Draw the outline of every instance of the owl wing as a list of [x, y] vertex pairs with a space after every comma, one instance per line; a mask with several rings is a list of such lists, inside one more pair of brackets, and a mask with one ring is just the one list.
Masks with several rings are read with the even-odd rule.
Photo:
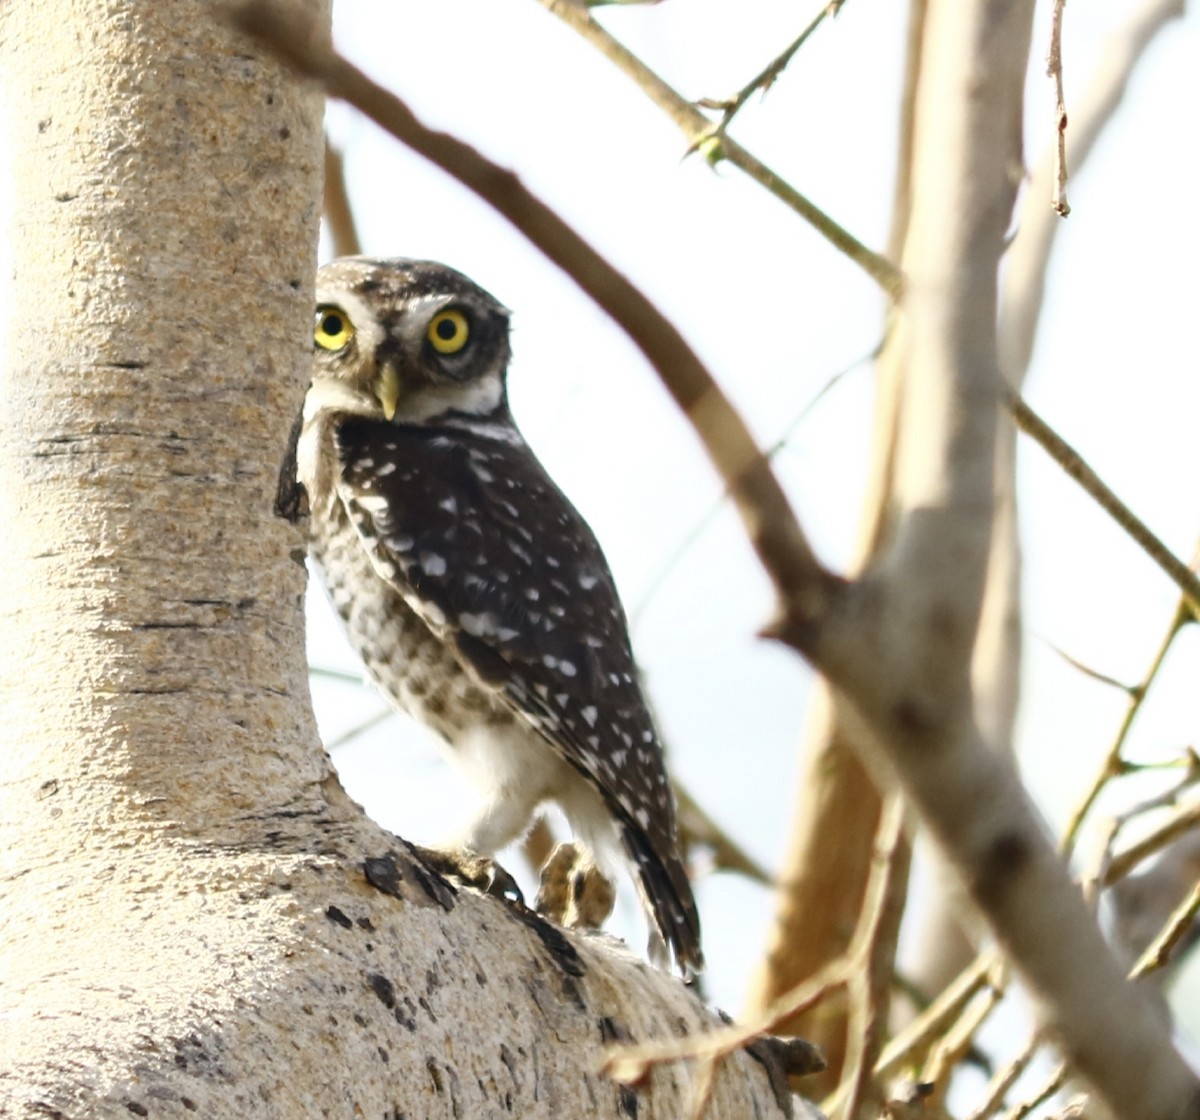
[[598, 788], [617, 820], [622, 840], [663, 936], [682, 963], [700, 967], [698, 920], [689, 882], [676, 854], [674, 809], [655, 729], [638, 684], [623, 610], [605, 558], [589, 526], [559, 490], [511, 423], [449, 417], [438, 425], [411, 426], [355, 417], [343, 418], [336, 431], [341, 468], [340, 493], [378, 572], [454, 650], [463, 667], [525, 720]]

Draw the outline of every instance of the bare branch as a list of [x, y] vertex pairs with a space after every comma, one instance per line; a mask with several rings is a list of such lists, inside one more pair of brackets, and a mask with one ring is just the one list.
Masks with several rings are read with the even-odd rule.
[[1035, 1033], [1015, 1056], [993, 1076], [985, 1091], [984, 1098], [968, 1116], [966, 1120], [986, 1120], [1002, 1106], [1007, 1093], [1025, 1071], [1042, 1046], [1042, 1040], [1039, 1034]]
[[900, 923], [904, 909], [910, 864], [908, 843], [904, 833], [906, 806], [902, 797], [893, 793], [884, 806], [875, 840], [874, 862], [857, 931], [847, 956], [858, 965], [851, 970], [849, 993], [848, 1043], [841, 1084], [836, 1095], [840, 1100], [839, 1115], [846, 1120], [866, 1120], [879, 1114], [883, 1096], [875, 1077], [875, 1066], [884, 1045]]
[[1009, 398], [1010, 409], [1020, 428], [1040, 445], [1054, 461], [1096, 501], [1180, 589], [1190, 610], [1200, 617], [1200, 578], [1163, 543], [1115, 494], [1099, 477], [1079, 454], [1047, 424], [1017, 394]]
[[847, 958], [840, 958], [806, 983], [776, 1002], [774, 1006], [750, 1024], [729, 1025], [725, 1028], [690, 1037], [643, 1043], [633, 1047], [612, 1047], [603, 1068], [615, 1079], [626, 1084], [637, 1084], [655, 1065], [687, 1059], [715, 1062], [742, 1048], [769, 1028], [767, 1021], [778, 1021], [787, 1015], [820, 1002], [832, 991], [844, 986], [849, 978], [851, 965]]
[[1105, 885], [1110, 885], [1131, 872], [1134, 868], [1160, 851], [1175, 840], [1200, 826], [1200, 798], [1195, 798], [1182, 805], [1159, 826], [1143, 838], [1112, 857], [1105, 878]]
[[1065, 662], [1084, 676], [1118, 690], [1135, 699], [1139, 693], [1139, 686], [1127, 684], [1086, 664], [1066, 651], [1061, 647], [1052, 642], [1045, 640], [1048, 647]]
[[991, 950], [976, 958], [934, 1001], [888, 1044], [876, 1065], [876, 1075], [880, 1080], [893, 1076], [931, 1047], [935, 1039], [949, 1030], [978, 992], [987, 988], [1003, 992], [1007, 970], [1001, 954]]
[[855, 997], [864, 1013], [858, 1025], [868, 1037], [853, 1077], [844, 1090], [853, 1109], [853, 1101], [863, 1098], [866, 1081], [873, 1073], [875, 1049], [881, 1044], [885, 1020], [873, 1016], [886, 1005], [886, 996], [880, 993], [890, 985], [895, 942], [900, 913], [896, 901], [903, 898], [906, 879], [895, 879], [896, 866], [906, 868], [905, 860], [897, 864], [897, 854], [904, 844], [903, 827], [904, 808], [898, 797], [892, 799], [879, 827], [877, 856], [866, 897], [849, 950], [811, 979], [784, 994], [744, 1023], [693, 1037], [610, 1048], [605, 1067], [616, 1080], [636, 1084], [656, 1065], [689, 1058], [711, 1066], [791, 1016], [818, 1003], [837, 987], [860, 986]]
[[833, 245], [861, 267], [890, 295], [896, 297], [900, 288], [900, 276], [894, 264], [866, 247], [768, 167], [728, 137], [714, 138], [712, 122], [613, 37], [582, 7], [569, 0], [538, 0], [547, 9], [574, 29], [631, 78], [679, 127], [692, 147], [697, 147], [712, 162], [724, 159], [762, 185], [807, 221]]
[[1037, 1089], [1026, 1100], [1010, 1109], [1004, 1115], [1004, 1120], [1022, 1120], [1061, 1089], [1067, 1078], [1067, 1068], [1065, 1064], [1060, 1063], [1044, 1078]]
[[[1044, 203], [1055, 173], [1056, 145], [1051, 145], [1033, 169], [1031, 189], [1026, 193], [1017, 222], [1018, 234], [1007, 256], [1001, 307], [1001, 365], [1015, 388], [1029, 365], [1043, 305], [1048, 260], [1062, 223], [1053, 209]], [[1127, 25], [1109, 38], [1101, 63], [1089, 89], [1072, 115], [1072, 158], [1077, 176], [1083, 169], [1099, 138], [1122, 102], [1130, 78], [1152, 41], [1169, 22], [1183, 15], [1184, 0], [1144, 0]]]
[[754, 93], [761, 91], [764, 96], [782, 74], [796, 54], [825, 20], [836, 17], [846, 0], [829, 0], [792, 43], [734, 95], [725, 99], [701, 99], [699, 105], [704, 108], [721, 111], [722, 117], [703, 140], [694, 143], [691, 150], [695, 150], [706, 144], [710, 138], [724, 135], [730, 123]]
[[1068, 176], [1066, 154], [1066, 134], [1068, 122], [1063, 85], [1062, 58], [1062, 25], [1065, 0], [1053, 0], [1051, 40], [1048, 55], [1048, 75], [1054, 80], [1056, 100], [1055, 121], [1056, 136], [1055, 153], [1055, 181], [1052, 199], [1052, 205], [1056, 213], [1063, 217], [1069, 216], [1070, 210], [1066, 192]]
[[1133, 968], [1131, 975], [1140, 976], [1165, 967], [1176, 949], [1190, 932], [1200, 911], [1200, 883], [1196, 883], [1186, 898], [1175, 910], [1159, 935], [1146, 949]]
[[344, 159], [341, 151], [334, 147], [326, 134], [324, 153], [324, 188], [323, 207], [336, 257], [358, 255], [362, 251], [355, 221], [348, 194], [344, 171]]

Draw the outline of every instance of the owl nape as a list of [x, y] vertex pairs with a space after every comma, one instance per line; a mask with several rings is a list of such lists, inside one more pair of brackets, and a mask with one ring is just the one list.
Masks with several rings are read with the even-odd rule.
[[391, 703], [437, 733], [446, 753], [477, 789], [480, 808], [455, 843], [472, 857], [489, 857], [528, 830], [542, 802], [558, 804], [576, 836], [607, 876], [623, 861], [630, 867], [651, 927], [651, 957], [665, 965], [669, 952], [685, 976], [703, 968], [698, 912], [679, 850], [675, 806], [660, 743], [638, 682], [625, 617], [608, 565], [588, 525], [547, 474], [518, 430], [508, 406], [509, 316], [495, 299], [461, 274], [436, 262], [345, 257], [318, 271], [313, 375], [280, 480], [277, 511], [295, 520], [307, 499], [310, 554], [367, 672]]

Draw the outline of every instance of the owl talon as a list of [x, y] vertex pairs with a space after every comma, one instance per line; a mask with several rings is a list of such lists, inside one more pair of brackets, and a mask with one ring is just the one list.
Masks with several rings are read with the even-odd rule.
[[468, 851], [414, 846], [421, 859], [436, 872], [446, 877], [455, 879], [483, 893], [506, 900], [524, 903], [523, 893], [512, 875], [501, 865], [492, 858], [481, 856]]
[[614, 885], [595, 865], [586, 849], [574, 843], [559, 843], [542, 869], [535, 909], [538, 913], [567, 928], [599, 929], [612, 913], [615, 897]]

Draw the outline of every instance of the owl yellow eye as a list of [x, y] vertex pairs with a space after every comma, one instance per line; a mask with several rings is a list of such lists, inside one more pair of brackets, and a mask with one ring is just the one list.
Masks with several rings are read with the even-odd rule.
[[432, 318], [427, 328], [426, 337], [431, 346], [439, 353], [449, 355], [461, 351], [467, 343], [470, 332], [470, 326], [466, 315], [459, 310], [449, 309], [440, 312]]
[[328, 351], [336, 351], [345, 347], [354, 334], [354, 327], [344, 313], [335, 307], [321, 306], [316, 311], [314, 331], [314, 340], [317, 346]]

